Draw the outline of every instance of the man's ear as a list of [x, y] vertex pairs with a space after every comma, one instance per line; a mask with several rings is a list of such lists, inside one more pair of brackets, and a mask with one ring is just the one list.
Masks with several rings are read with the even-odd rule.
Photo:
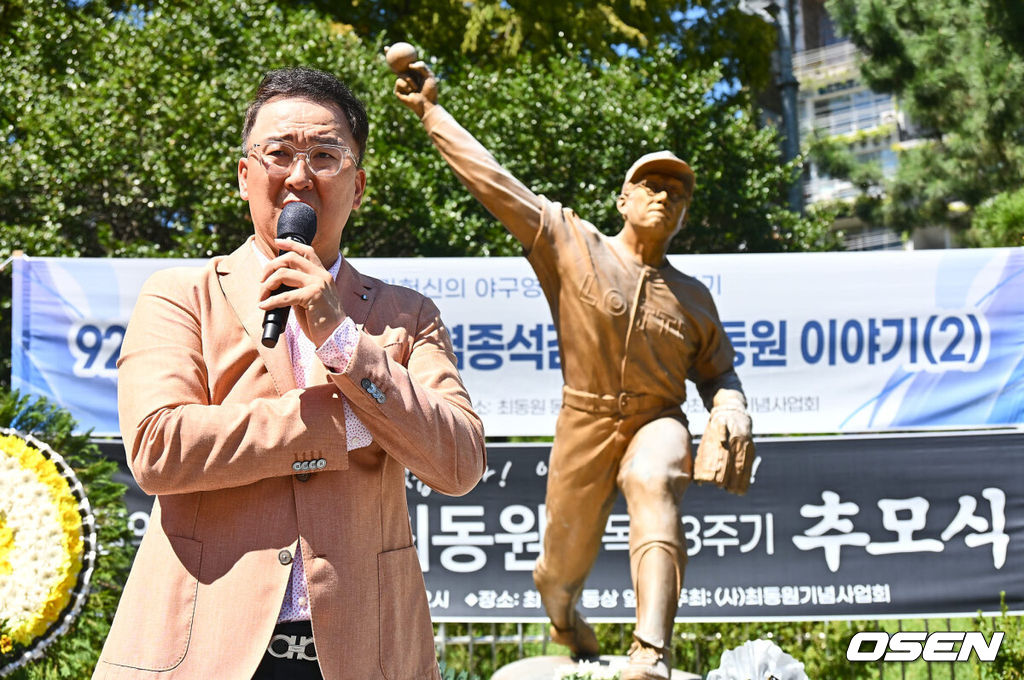
[[364, 168], [359, 168], [354, 181], [354, 188], [355, 188], [352, 207], [353, 210], [358, 209], [360, 205], [365, 191], [366, 181], [366, 174]]
[[621, 215], [625, 216], [626, 210], [626, 205], [627, 197], [624, 191], [617, 198], [616, 202], [616, 206], [618, 211]]
[[244, 157], [239, 160], [237, 171], [237, 177], [240, 197], [244, 200], [248, 200], [248, 185], [247, 181], [248, 167], [248, 159]]

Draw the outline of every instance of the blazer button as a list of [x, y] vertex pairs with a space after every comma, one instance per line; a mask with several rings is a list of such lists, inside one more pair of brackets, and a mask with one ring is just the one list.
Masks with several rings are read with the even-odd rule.
[[295, 479], [300, 482], [304, 482], [308, 481], [310, 477], [310, 473], [300, 473], [302, 474], [295, 475]]
[[301, 470], [301, 462], [294, 462], [292, 466], [293, 470], [297, 471]]
[[370, 389], [373, 384], [368, 378], [363, 378], [360, 383], [364, 390], [370, 390]]
[[287, 550], [281, 550], [278, 555], [279, 561], [283, 565], [289, 565], [292, 561], [292, 557], [291, 553]]
[[386, 398], [384, 394], [378, 392], [377, 397], [376, 395], [375, 399], [377, 403], [382, 404], [385, 402]]

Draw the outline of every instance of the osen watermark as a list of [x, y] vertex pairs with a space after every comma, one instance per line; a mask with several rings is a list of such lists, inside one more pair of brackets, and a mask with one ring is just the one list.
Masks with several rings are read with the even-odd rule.
[[851, 638], [847, 651], [847, 659], [851, 661], [871, 662], [876, 661], [913, 661], [920, 659], [927, 661], [967, 661], [973, 652], [979, 661], [992, 661], [996, 658], [1004, 636], [1003, 632], [994, 632], [988, 641], [982, 632], [951, 631], [930, 633], [902, 631], [891, 635], [883, 631], [858, 632]]

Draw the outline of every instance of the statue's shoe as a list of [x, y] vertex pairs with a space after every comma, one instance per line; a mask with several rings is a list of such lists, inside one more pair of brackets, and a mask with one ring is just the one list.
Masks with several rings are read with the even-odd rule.
[[671, 677], [670, 658], [668, 650], [648, 646], [638, 641], [634, 641], [628, 653], [629, 659], [629, 664], [620, 674], [621, 680], [667, 680]]

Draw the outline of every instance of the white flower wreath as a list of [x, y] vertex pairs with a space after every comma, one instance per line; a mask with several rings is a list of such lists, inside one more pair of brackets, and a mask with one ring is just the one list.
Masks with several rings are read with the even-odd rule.
[[95, 563], [96, 547], [95, 521], [84, 490], [72, 470], [57, 452], [31, 436], [9, 429], [0, 429], [0, 584], [0, 677], [41, 655], [44, 648], [68, 629], [84, 603]]

